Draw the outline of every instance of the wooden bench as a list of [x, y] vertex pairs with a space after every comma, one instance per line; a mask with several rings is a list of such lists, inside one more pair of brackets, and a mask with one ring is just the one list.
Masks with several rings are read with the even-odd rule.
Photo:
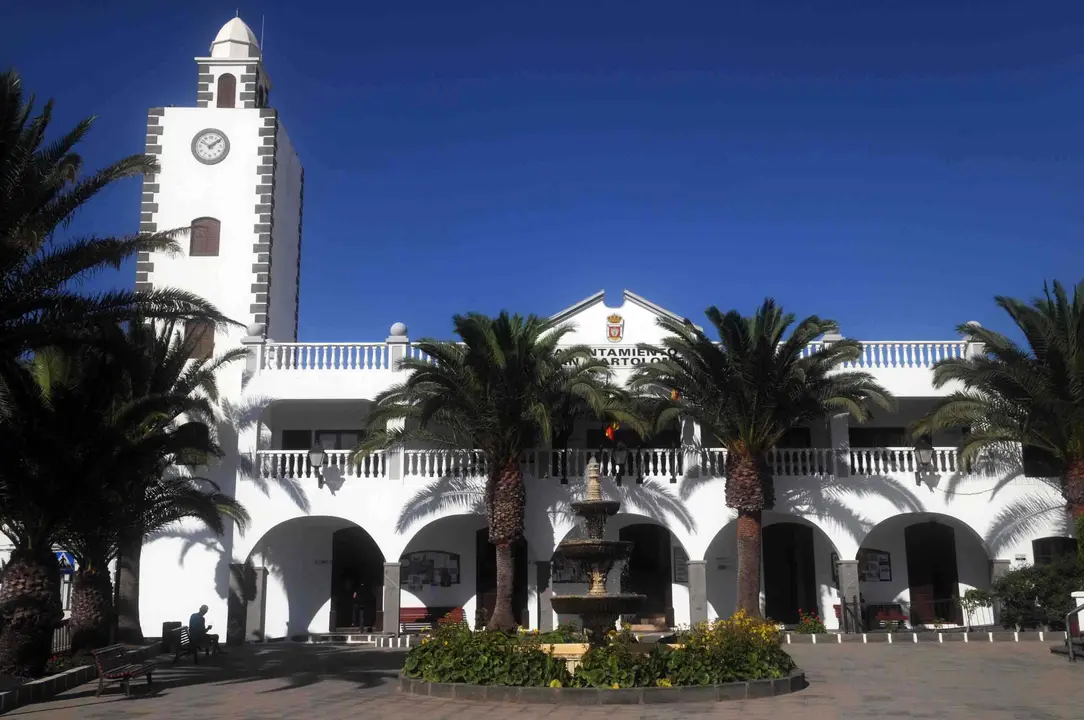
[[115, 644], [92, 651], [99, 678], [99, 682], [96, 697], [100, 697], [107, 683], [120, 682], [126, 697], [131, 697], [130, 682], [135, 677], [146, 676], [148, 686], [151, 685], [153, 672], [155, 665], [153, 661], [137, 662], [129, 662], [126, 647], [120, 644]]
[[189, 626], [183, 626], [173, 631], [174, 635], [173, 641], [176, 647], [173, 661], [175, 665], [182, 656], [190, 654], [193, 656], [193, 662], [198, 664], [198, 651], [203, 648], [206, 657], [210, 655], [212, 649], [217, 643], [217, 635], [211, 634], [205, 635], [201, 648], [192, 642]]
[[462, 607], [438, 607], [424, 608], [400, 608], [400, 632], [405, 634], [410, 633], [415, 634], [431, 630], [435, 624], [445, 620], [449, 622], [463, 622], [465, 615]]

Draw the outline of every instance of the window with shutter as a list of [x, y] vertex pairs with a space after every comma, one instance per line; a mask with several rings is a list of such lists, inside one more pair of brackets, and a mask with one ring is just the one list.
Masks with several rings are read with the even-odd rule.
[[188, 349], [189, 357], [195, 359], [208, 359], [212, 357], [214, 352], [214, 329], [212, 323], [196, 320], [190, 320], [185, 322], [185, 343]]
[[1077, 553], [1077, 540], [1069, 537], [1048, 537], [1032, 540], [1034, 561], [1034, 565], [1050, 565], [1060, 560], [1074, 557]]
[[194, 220], [191, 227], [190, 249], [189, 256], [219, 256], [220, 232], [220, 221], [214, 218], [205, 217]]
[[234, 75], [226, 73], [219, 76], [217, 83], [217, 91], [216, 95], [218, 108], [234, 108], [236, 100], [236, 79]]

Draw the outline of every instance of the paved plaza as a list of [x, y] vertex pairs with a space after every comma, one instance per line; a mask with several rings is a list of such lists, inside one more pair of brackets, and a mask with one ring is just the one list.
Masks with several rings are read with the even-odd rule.
[[285, 644], [233, 648], [229, 655], [204, 661], [194, 668], [189, 660], [174, 669], [167, 659], [150, 692], [140, 683], [137, 696], [127, 701], [115, 684], [100, 698], [94, 698], [95, 684], [76, 688], [47, 703], [19, 708], [8, 716], [51, 720], [113, 718], [223, 719], [364, 718], [368, 720], [421, 720], [503, 718], [575, 718], [579, 720], [618, 720], [622, 718], [720, 718], [829, 720], [833, 718], [927, 718], [941, 720], [1047, 720], [1084, 717], [1084, 662], [1072, 667], [1063, 656], [1051, 656], [1045, 643], [953, 643], [949, 644], [793, 645], [788, 648], [807, 675], [811, 686], [794, 695], [760, 700], [711, 704], [577, 708], [560, 706], [479, 704], [399, 695], [394, 683], [404, 652]]

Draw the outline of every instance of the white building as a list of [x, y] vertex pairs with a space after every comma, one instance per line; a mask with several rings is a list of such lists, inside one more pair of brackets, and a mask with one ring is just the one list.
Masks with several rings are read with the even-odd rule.
[[[250, 510], [252, 527], [219, 538], [190, 527], [150, 541], [143, 551], [141, 613], [145, 634], [157, 636], [164, 621], [183, 620], [201, 604], [210, 605], [210, 621], [236, 639], [279, 638], [351, 628], [395, 631], [420, 608], [462, 608], [471, 623], [480, 607], [492, 607], [495, 566], [477, 501], [479, 454], [414, 447], [350, 462], [374, 395], [403, 379], [395, 361], [414, 352], [404, 324], [395, 322], [387, 339], [345, 343], [296, 343], [304, 174], [279, 113], [268, 105], [270, 84], [255, 36], [239, 18], [225, 25], [199, 64], [197, 105], [149, 110], [146, 152], [160, 157], [161, 174], [145, 182], [141, 221], [143, 230], [193, 225], [182, 255], [140, 257], [137, 287], [173, 286], [195, 291], [250, 328], [214, 336], [214, 351], [242, 345], [250, 350], [248, 365], [225, 372], [221, 385], [232, 415], [220, 433], [229, 457], [208, 472]], [[778, 621], [795, 622], [798, 609], [818, 609], [830, 627], [837, 627], [833, 605], [860, 592], [868, 605], [899, 604], [914, 624], [959, 620], [949, 601], [971, 587], [984, 588], [1014, 562], [1043, 561], [1069, 544], [1060, 496], [1024, 473], [995, 490], [1022, 462], [1007, 458], [1002, 467], [961, 468], [949, 433], [937, 436], [931, 470], [920, 474], [917, 453], [904, 441], [904, 429], [946, 391], [932, 388], [930, 367], [939, 358], [972, 354], [980, 349], [965, 339], [867, 342], [858, 364], [898, 397], [898, 411], [860, 426], [841, 415], [803, 429], [772, 454], [778, 504], [765, 515], [763, 584], [765, 613]], [[624, 582], [650, 597], [643, 621], [683, 624], [730, 614], [735, 596], [735, 514], [724, 505], [723, 454], [690, 423], [651, 447], [635, 447], [619, 469], [599, 424], [584, 424], [553, 448], [540, 448], [524, 459], [529, 491], [526, 542], [517, 553], [516, 611], [529, 628], [551, 628], [558, 620], [548, 605], [551, 593], [574, 590], [576, 580], [553, 553], [575, 524], [562, 508], [581, 490], [584, 467], [592, 454], [601, 460], [605, 490], [625, 503], [609, 531], [637, 543]], [[620, 378], [635, 364], [652, 361], [635, 347], [661, 340], [655, 318], [672, 313], [628, 291], [608, 306], [601, 292], [557, 313], [577, 328], [567, 341], [591, 345], [612, 361]], [[1052, 510], [1022, 530], [1004, 530], [1004, 514], [1022, 499], [1047, 504]], [[320, 473], [307, 464], [308, 449], [317, 441], [327, 450], [328, 462]]]

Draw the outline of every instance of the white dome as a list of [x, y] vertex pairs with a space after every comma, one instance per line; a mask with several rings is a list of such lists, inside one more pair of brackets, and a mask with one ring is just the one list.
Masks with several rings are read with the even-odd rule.
[[256, 37], [250, 28], [239, 17], [235, 17], [225, 24], [218, 33], [211, 45], [211, 57], [243, 58], [260, 56], [260, 48]]

